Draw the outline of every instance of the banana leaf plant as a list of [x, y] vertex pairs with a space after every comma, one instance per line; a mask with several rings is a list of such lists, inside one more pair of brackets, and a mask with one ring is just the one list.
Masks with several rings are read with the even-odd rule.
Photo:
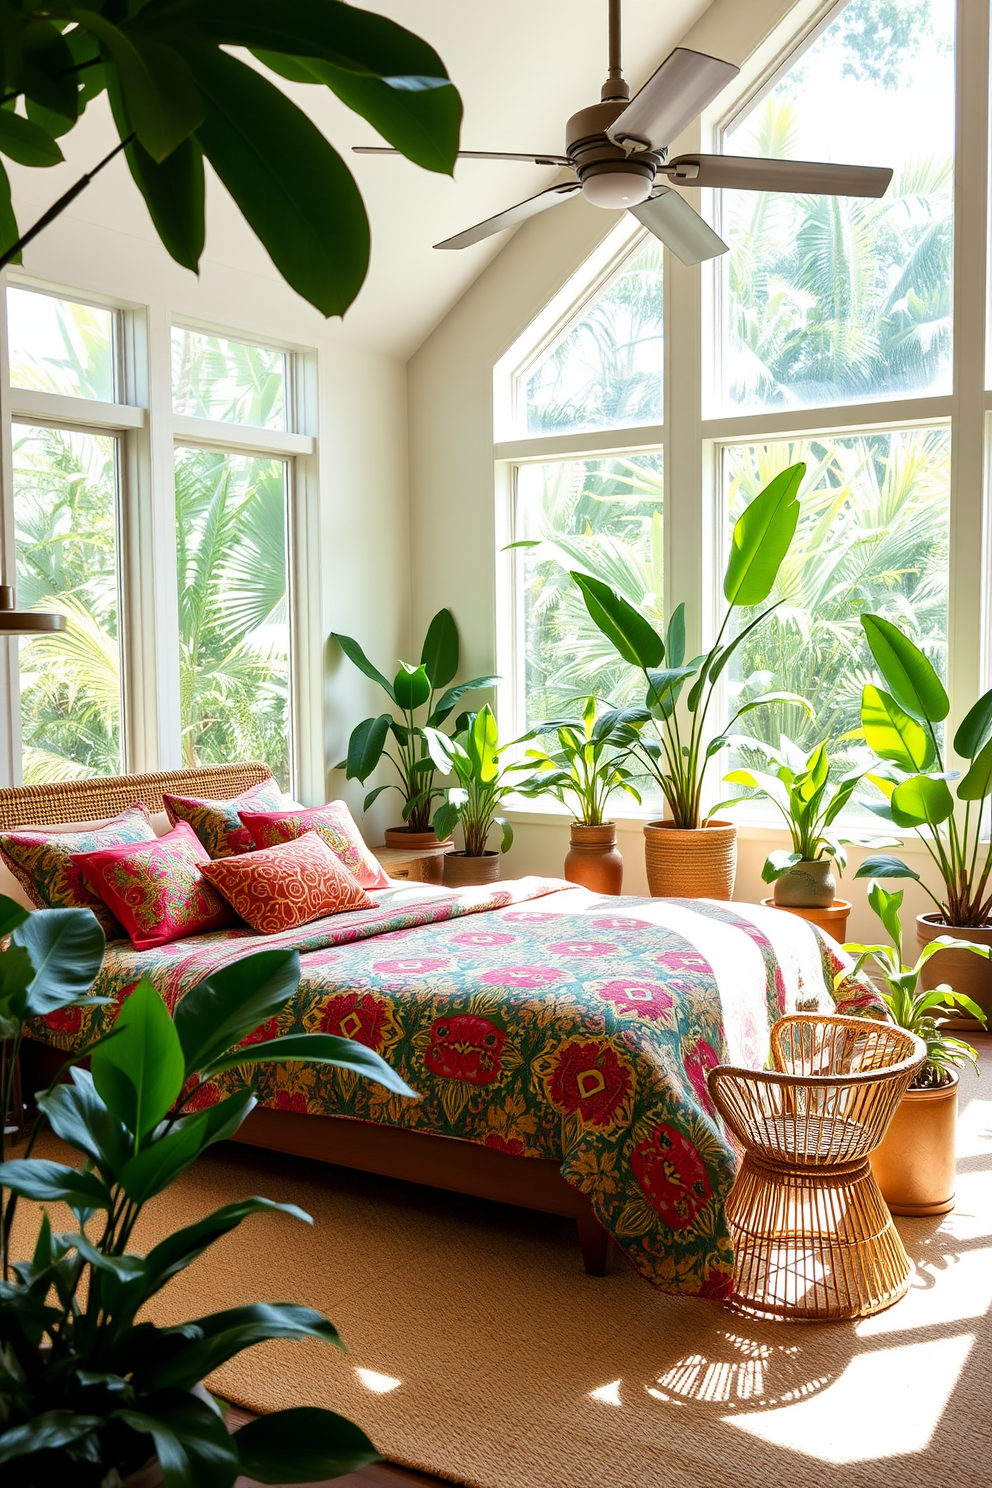
[[969, 764], [963, 775], [950, 769], [940, 727], [949, 714], [949, 698], [929, 659], [892, 621], [868, 612], [860, 617], [884, 687], [866, 683], [862, 692], [861, 719], [864, 738], [879, 760], [866, 776], [885, 796], [885, 802], [865, 802], [877, 815], [897, 828], [914, 830], [932, 860], [943, 884], [943, 895], [934, 894], [915, 870], [895, 855], [867, 857], [854, 874], [856, 878], [910, 878], [919, 881], [949, 927], [974, 927], [988, 924], [992, 910], [992, 844], [985, 839], [986, 803], [992, 793], [992, 688], [968, 712], [953, 737], [953, 754]]
[[869, 888], [869, 903], [890, 936], [890, 943], [869, 944], [847, 943], [843, 949], [856, 958], [855, 973], [869, 960], [873, 961], [884, 982], [881, 993], [894, 1023], [924, 1040], [928, 1058], [914, 1078], [912, 1089], [938, 1088], [950, 1082], [950, 1072], [969, 1061], [978, 1072], [978, 1056], [974, 1046], [943, 1031], [945, 1022], [957, 1007], [987, 1026], [986, 1014], [971, 998], [943, 983], [930, 991], [920, 987], [920, 975], [929, 958], [941, 950], [968, 951], [988, 959], [991, 953], [989, 948], [944, 935], [927, 944], [914, 965], [908, 966], [903, 959], [900, 913], [904, 891], [890, 892], [874, 881]]
[[434, 814], [433, 824], [439, 838], [445, 838], [460, 824], [463, 832], [465, 857], [482, 857], [486, 852], [489, 835], [497, 825], [501, 830], [500, 851], [505, 853], [513, 844], [512, 826], [500, 813], [501, 803], [516, 792], [524, 793], [537, 776], [528, 775], [518, 782], [513, 777], [523, 769], [531, 769], [527, 763], [504, 764], [503, 755], [517, 744], [500, 745], [496, 719], [487, 703], [478, 713], [467, 713], [460, 716], [456, 736], [447, 743], [452, 771], [461, 783], [446, 790], [444, 802]]
[[763, 882], [774, 883], [798, 863], [831, 857], [841, 872], [846, 868], [845, 845], [901, 845], [898, 838], [831, 831], [864, 775], [862, 770], [847, 773], [834, 787], [829, 782], [830, 763], [826, 741], [821, 741], [807, 756], [783, 734], [778, 749], [751, 737], [741, 737], [732, 742], [763, 754], [775, 768], [773, 772], [739, 768], [723, 776], [727, 783], [746, 787], [773, 803], [784, 819], [792, 840], [792, 851], [776, 850], [769, 854], [762, 870]]
[[561, 804], [571, 806], [576, 823], [593, 826], [602, 824], [608, 801], [615, 792], [623, 791], [639, 805], [642, 797], [633, 782], [638, 774], [628, 767], [632, 749], [639, 739], [639, 729], [652, 718], [646, 709], [601, 709], [595, 696], [588, 697], [580, 718], [557, 719], [538, 724], [517, 742], [524, 742], [554, 733], [558, 741], [558, 750], [527, 749], [524, 758], [536, 772], [516, 787], [518, 793], [532, 799], [552, 794]]
[[364, 203], [349, 169], [308, 115], [263, 73], [229, 50], [245, 48], [272, 73], [329, 91], [411, 161], [429, 170], [451, 174], [458, 149], [461, 103], [439, 56], [426, 42], [389, 19], [338, 0], [104, 0], [80, 7], [27, 0], [0, 0], [0, 53], [3, 59], [5, 109], [0, 114], [0, 152], [24, 167], [50, 168], [64, 159], [58, 140], [71, 131], [91, 101], [106, 92], [119, 142], [22, 234], [15, 220], [7, 174], [0, 165], [0, 267], [20, 260], [21, 250], [74, 200], [100, 170], [122, 151], [165, 249], [182, 265], [196, 272], [204, 245], [204, 161], [208, 161], [287, 283], [326, 316], [342, 314], [356, 297], [368, 268], [370, 237]]
[[450, 737], [440, 730], [466, 693], [493, 686], [501, 679], [489, 674], [452, 686], [459, 664], [459, 637], [454, 618], [446, 608], [434, 615], [426, 636], [419, 665], [402, 662], [392, 683], [368, 658], [356, 640], [334, 632], [334, 637], [347, 657], [369, 678], [383, 688], [400, 717], [388, 711], [359, 723], [350, 735], [347, 757], [335, 767], [346, 770], [346, 777], [365, 783], [385, 757], [395, 768], [400, 781], [376, 787], [365, 796], [364, 810], [385, 790], [398, 789], [403, 799], [402, 817], [412, 831], [430, 832], [433, 803], [444, 794], [435, 784], [435, 773], [449, 774], [451, 766]]
[[655, 739], [642, 732], [633, 752], [664, 793], [675, 827], [698, 829], [717, 807], [703, 814], [702, 795], [707, 765], [724, 747], [735, 722], [752, 709], [777, 703], [795, 704], [812, 714], [807, 701], [790, 692], [770, 692], [744, 702], [714, 738], [709, 721], [722, 677], [739, 644], [772, 614], [779, 600], [747, 619], [737, 634], [727, 638], [736, 610], [765, 605], [796, 531], [799, 515], [798, 492], [807, 467], [801, 461], [780, 473], [749, 504], [735, 524], [724, 584], [727, 610], [711, 650], [686, 662], [684, 604], [680, 604], [672, 615], [664, 636], [630, 603], [597, 578], [581, 572], [571, 572], [593, 621], [626, 663], [643, 671], [646, 687], [646, 705], [655, 726]]
[[[329, 1063], [375, 1080], [400, 1097], [416, 1097], [396, 1073], [368, 1047], [329, 1034], [292, 1034], [244, 1046], [242, 1041], [285, 1006], [300, 980], [298, 952], [272, 949], [249, 956], [203, 980], [180, 1000], [173, 1019], [152, 983], [141, 980], [125, 999], [112, 1029], [72, 1056], [49, 1088], [37, 1095], [39, 1118], [23, 1155], [0, 1163], [0, 1232], [3, 1248], [0, 1288], [0, 1474], [5, 1488], [67, 1483], [76, 1488], [108, 1488], [157, 1455], [166, 1488], [231, 1488], [240, 1473], [267, 1484], [311, 1481], [352, 1473], [379, 1456], [361, 1429], [332, 1411], [305, 1408], [274, 1412], [229, 1435], [219, 1410], [197, 1384], [247, 1347], [272, 1339], [313, 1339], [343, 1347], [333, 1324], [309, 1306], [254, 1302], [164, 1328], [137, 1316], [157, 1293], [210, 1246], [254, 1214], [279, 1213], [310, 1224], [302, 1209], [259, 1197], [243, 1198], [165, 1236], [143, 1256], [130, 1247], [143, 1205], [162, 1194], [208, 1147], [233, 1135], [257, 1102], [250, 1084], [193, 1111], [192, 1099], [224, 1071], [301, 1060]], [[89, 910], [27, 911], [0, 897], [0, 932], [11, 940], [0, 954], [0, 1015], [3, 1033], [17, 1050], [30, 1018], [100, 1000], [87, 992], [101, 962], [105, 938]], [[69, 1207], [75, 1227], [56, 1233], [44, 1209], [30, 1256], [13, 1259], [11, 1232], [19, 1199]], [[80, 1166], [31, 1156], [43, 1123], [82, 1157]], [[3, 1096], [9, 1106], [9, 1066]]]

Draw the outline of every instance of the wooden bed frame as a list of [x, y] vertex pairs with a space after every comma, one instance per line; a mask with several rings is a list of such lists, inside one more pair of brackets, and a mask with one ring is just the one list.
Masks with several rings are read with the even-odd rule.
[[[509, 1155], [472, 1142], [351, 1119], [277, 1111], [259, 1106], [248, 1116], [234, 1140], [254, 1146], [575, 1219], [586, 1273], [600, 1277], [607, 1273], [612, 1241], [600, 1224], [587, 1197], [566, 1183], [555, 1160]], [[226, 799], [272, 776], [263, 763], [244, 764], [0, 789], [0, 832], [33, 825], [54, 825], [107, 818], [140, 800], [154, 813], [163, 810], [163, 792]], [[27, 1098], [50, 1082], [66, 1056], [34, 1039], [22, 1046], [22, 1083]]]

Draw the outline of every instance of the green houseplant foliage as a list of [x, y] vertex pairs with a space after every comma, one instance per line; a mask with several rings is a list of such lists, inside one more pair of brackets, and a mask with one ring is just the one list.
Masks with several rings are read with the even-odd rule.
[[592, 826], [602, 825], [609, 798], [617, 791], [623, 791], [640, 804], [641, 796], [633, 783], [635, 776], [628, 763], [633, 748], [639, 739], [639, 729], [652, 717], [645, 709], [600, 709], [597, 699], [593, 696], [586, 699], [581, 718], [558, 719], [537, 725], [520, 742], [556, 733], [558, 750], [528, 749], [524, 757], [537, 770], [526, 782], [516, 787], [518, 793], [532, 799], [551, 794], [562, 804], [571, 807], [576, 823]]
[[856, 871], [855, 878], [911, 878], [919, 881], [949, 927], [979, 927], [988, 923], [992, 906], [992, 843], [983, 842], [984, 805], [992, 792], [992, 688], [975, 703], [953, 736], [953, 753], [969, 764], [962, 777], [949, 769], [938, 729], [950, 712], [947, 694], [928, 658], [889, 619], [866, 613], [861, 618], [872, 653], [886, 688], [866, 683], [862, 693], [861, 718], [864, 737], [881, 763], [867, 775], [886, 797], [886, 803], [868, 803], [875, 813], [895, 827], [914, 830], [934, 863], [943, 884], [943, 897], [937, 897], [902, 859], [889, 855], [868, 857]]
[[842, 872], [846, 864], [845, 844], [899, 845], [898, 840], [837, 833], [831, 829], [850, 800], [863, 775], [862, 771], [850, 772], [833, 788], [829, 781], [830, 764], [826, 740], [817, 744], [807, 757], [784, 735], [777, 750], [758, 740], [742, 737], [739, 742], [749, 748], [760, 750], [776, 768], [771, 772], [740, 768], [724, 776], [725, 782], [746, 787], [773, 803], [784, 819], [792, 840], [792, 851], [775, 850], [767, 856], [762, 872], [763, 882], [773, 883], [800, 862], [811, 862], [823, 858], [833, 859]]
[[[37, 1097], [40, 1116], [25, 1156], [0, 1163], [0, 1235], [3, 1247], [0, 1287], [0, 1471], [6, 1488], [69, 1484], [76, 1488], [109, 1488], [157, 1454], [167, 1488], [229, 1488], [241, 1472], [268, 1484], [309, 1481], [353, 1472], [379, 1455], [359, 1427], [330, 1411], [303, 1409], [276, 1412], [229, 1434], [216, 1407], [190, 1392], [206, 1375], [246, 1348], [265, 1340], [314, 1338], [342, 1346], [332, 1323], [309, 1307], [255, 1303], [163, 1328], [135, 1318], [146, 1302], [217, 1240], [255, 1213], [280, 1212], [310, 1223], [299, 1208], [251, 1196], [168, 1235], [143, 1256], [129, 1250], [130, 1235], [145, 1203], [163, 1193], [210, 1145], [233, 1135], [256, 1102], [250, 1086], [193, 1113], [186, 1110], [193, 1093], [228, 1068], [306, 1059], [333, 1064], [376, 1080], [402, 1097], [414, 1094], [374, 1052], [349, 1040], [322, 1034], [288, 1035], [241, 1048], [237, 1045], [286, 1004], [299, 982], [299, 954], [275, 949], [260, 952], [208, 977], [182, 997], [173, 1020], [152, 984], [142, 980], [127, 997], [112, 1030], [69, 1059], [56, 1081]], [[26, 911], [0, 897], [0, 931], [12, 940], [0, 957], [0, 1015], [3, 1031], [16, 1050], [28, 1019], [93, 1000], [86, 992], [103, 959], [104, 937], [89, 910]], [[13, 1261], [10, 1247], [14, 1214], [19, 1198], [68, 1204], [77, 1228], [55, 1234], [45, 1212], [30, 1259]], [[30, 1156], [42, 1120], [84, 1158], [79, 1168]], [[3, 1096], [9, 1102], [10, 1072], [7, 1068]]]
[[394, 764], [400, 783], [375, 787], [364, 799], [365, 810], [385, 790], [398, 789], [403, 799], [402, 818], [413, 831], [426, 832], [431, 829], [432, 804], [444, 794], [435, 784], [435, 772], [448, 773], [450, 766], [450, 739], [439, 731], [465, 693], [495, 685], [500, 678], [486, 675], [452, 686], [459, 664], [459, 639], [455, 620], [448, 609], [441, 609], [431, 621], [418, 665], [402, 662], [392, 684], [374, 665], [354, 639], [334, 632], [334, 637], [347, 657], [369, 678], [383, 688], [400, 717], [389, 711], [361, 721], [351, 733], [347, 758], [336, 767], [346, 769], [347, 778], [366, 782], [384, 757]]
[[478, 713], [461, 715], [459, 732], [448, 743], [451, 769], [461, 783], [446, 790], [444, 802], [434, 814], [433, 824], [439, 838], [447, 837], [459, 823], [463, 832], [465, 857], [482, 857], [486, 852], [489, 835], [495, 826], [501, 827], [501, 852], [509, 851], [513, 840], [512, 826], [500, 813], [501, 803], [512, 794], [525, 791], [535, 777], [527, 775], [517, 784], [512, 776], [524, 766], [503, 763], [503, 755], [510, 746], [500, 746], [495, 716], [487, 703]]
[[636, 609], [601, 580], [581, 572], [572, 572], [593, 621], [627, 663], [644, 672], [647, 706], [658, 736], [650, 740], [642, 733], [633, 753], [661, 787], [677, 829], [695, 829], [703, 824], [701, 798], [707, 764], [727, 743], [726, 735], [740, 716], [755, 708], [776, 702], [796, 703], [809, 712], [809, 703], [792, 693], [768, 693], [745, 703], [716, 737], [709, 737], [708, 722], [719, 682], [739, 644], [776, 609], [775, 603], [748, 620], [733, 639], [724, 640], [735, 610], [761, 606], [767, 600], [796, 530], [799, 514], [798, 492], [807, 466], [798, 462], [779, 474], [751, 502], [736, 523], [724, 583], [727, 611], [713, 646], [706, 654], [686, 661], [684, 604], [675, 609], [664, 636]]
[[369, 229], [362, 198], [346, 164], [305, 113], [270, 80], [226, 50], [245, 47], [268, 68], [293, 81], [327, 88], [409, 159], [425, 168], [451, 174], [458, 146], [461, 103], [439, 57], [423, 40], [384, 17], [335, 0], [95, 0], [87, 7], [43, 5], [34, 0], [0, 0], [0, 30], [7, 104], [23, 100], [26, 117], [8, 108], [0, 118], [0, 152], [26, 167], [49, 167], [64, 159], [57, 139], [70, 132], [91, 100], [106, 91], [121, 142], [21, 236], [14, 217], [7, 174], [0, 168], [0, 266], [19, 260], [21, 249], [63, 210], [107, 161], [122, 150], [164, 247], [179, 264], [196, 271], [204, 244], [204, 161], [208, 160], [286, 282], [325, 315], [340, 315], [356, 297], [368, 269]]
[[923, 1040], [927, 1049], [927, 1060], [915, 1077], [911, 1089], [939, 1088], [950, 1083], [950, 1072], [968, 1061], [978, 1070], [977, 1052], [970, 1044], [943, 1031], [942, 1024], [954, 1008], [960, 1008], [986, 1026], [986, 1015], [971, 998], [943, 984], [929, 991], [920, 987], [920, 975], [928, 959], [940, 950], [966, 950], [987, 959], [991, 956], [988, 948], [947, 936], [934, 940], [924, 947], [916, 963], [910, 967], [903, 960], [900, 914], [903, 898], [903, 891], [890, 892], [874, 881], [869, 890], [869, 903], [891, 938], [889, 943], [872, 944], [848, 943], [843, 948], [856, 957], [855, 971], [860, 971], [867, 961], [873, 961], [883, 980], [881, 994], [895, 1023]]

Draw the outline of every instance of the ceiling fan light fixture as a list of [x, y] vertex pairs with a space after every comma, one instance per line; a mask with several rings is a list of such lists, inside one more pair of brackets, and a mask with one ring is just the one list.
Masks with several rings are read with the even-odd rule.
[[610, 168], [606, 166], [582, 174], [582, 192], [585, 199], [595, 206], [609, 210], [623, 210], [640, 204], [647, 200], [653, 188], [653, 171], [649, 174], [627, 168]]
[[57, 632], [64, 631], [66, 627], [66, 617], [58, 612], [16, 610], [13, 587], [0, 583], [0, 636], [19, 636], [42, 632]]

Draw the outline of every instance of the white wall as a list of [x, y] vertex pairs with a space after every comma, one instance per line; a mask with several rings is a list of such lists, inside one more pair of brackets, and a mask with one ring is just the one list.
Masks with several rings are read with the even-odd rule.
[[[409, 362], [412, 592], [412, 631], [418, 635], [439, 606], [448, 604], [459, 622], [468, 672], [491, 671], [496, 655], [496, 518], [493, 449], [493, 368], [614, 226], [616, 219], [578, 199], [532, 220], [516, 233]], [[790, 12], [816, 9], [810, 0], [716, 0], [684, 43], [744, 64]], [[566, 816], [545, 810], [513, 813], [515, 843], [503, 873], [560, 873], [568, 839]], [[752, 901], [768, 895], [759, 873], [768, 850], [786, 844], [785, 834], [746, 826], [741, 833], [736, 898]], [[620, 843], [625, 859], [625, 890], [646, 893], [640, 820], [621, 820]], [[875, 939], [873, 920], [865, 902], [865, 886], [850, 879], [863, 853], [851, 848], [851, 866], [839, 892], [855, 904], [849, 931], [854, 938]], [[906, 884], [906, 909], [913, 914], [933, 907], [916, 884]], [[908, 855], [922, 872], [926, 858], [911, 844]]]

